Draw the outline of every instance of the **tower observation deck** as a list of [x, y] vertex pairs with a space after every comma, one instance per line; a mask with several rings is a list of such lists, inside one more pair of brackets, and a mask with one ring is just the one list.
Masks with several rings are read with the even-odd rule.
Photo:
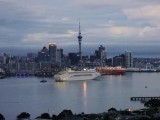
[[82, 38], [80, 26], [80, 21], [79, 24], [79, 33], [77, 39], [78, 37], [79, 47], [79, 52], [80, 60], [82, 60], [82, 56], [81, 47]]

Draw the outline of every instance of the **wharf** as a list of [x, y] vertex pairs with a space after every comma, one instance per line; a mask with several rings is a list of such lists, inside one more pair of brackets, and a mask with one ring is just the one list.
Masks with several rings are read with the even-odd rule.
[[153, 99], [159, 99], [160, 101], [160, 96], [158, 97], [131, 97], [130, 100], [133, 101], [147, 101]]

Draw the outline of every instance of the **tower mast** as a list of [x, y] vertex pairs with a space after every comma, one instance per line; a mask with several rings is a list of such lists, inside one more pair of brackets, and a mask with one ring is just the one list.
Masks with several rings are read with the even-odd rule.
[[79, 34], [77, 38], [78, 38], [79, 46], [79, 52], [80, 60], [82, 60], [82, 56], [81, 47], [82, 38], [80, 26], [80, 20], [79, 23]]

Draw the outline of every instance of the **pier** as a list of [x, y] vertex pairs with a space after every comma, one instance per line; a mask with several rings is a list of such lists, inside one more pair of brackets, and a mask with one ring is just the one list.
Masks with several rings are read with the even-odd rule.
[[159, 99], [160, 101], [160, 96], [158, 97], [131, 97], [130, 100], [133, 101], [147, 101], [153, 99]]

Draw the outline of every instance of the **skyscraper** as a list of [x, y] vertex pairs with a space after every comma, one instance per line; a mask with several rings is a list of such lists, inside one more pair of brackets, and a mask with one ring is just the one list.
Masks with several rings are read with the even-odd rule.
[[99, 51], [100, 63], [101, 66], [105, 66], [106, 53], [105, 48], [105, 46], [104, 48], [101, 44], [99, 47]]
[[57, 57], [56, 62], [57, 63], [61, 65], [63, 61], [63, 49], [57, 49], [57, 56], [56, 59]]
[[49, 46], [49, 59], [52, 64], [55, 64], [56, 62], [57, 51], [57, 47], [55, 43], [50, 43]]
[[49, 57], [48, 53], [48, 49], [44, 46], [40, 52], [38, 52], [38, 59], [39, 63], [41, 61], [48, 61], [49, 59], [48, 55]]
[[133, 60], [132, 53], [127, 51], [125, 53], [125, 66], [126, 68], [130, 68], [133, 67]]

